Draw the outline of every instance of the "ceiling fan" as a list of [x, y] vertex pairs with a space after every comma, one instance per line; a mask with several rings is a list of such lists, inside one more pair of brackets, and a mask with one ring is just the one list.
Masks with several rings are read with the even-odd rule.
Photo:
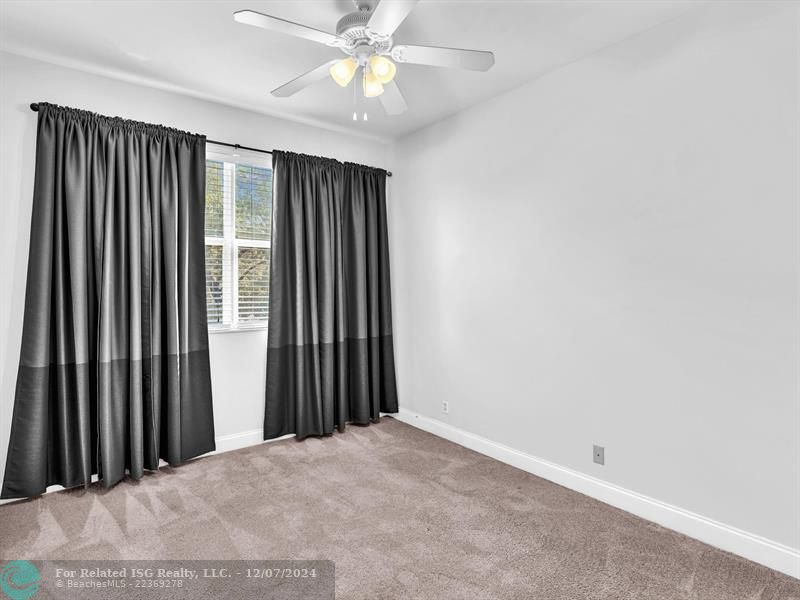
[[395, 45], [392, 35], [416, 5], [419, 0], [383, 0], [373, 9], [373, 3], [366, 0], [354, 0], [357, 10], [344, 16], [338, 21], [335, 34], [330, 33], [273, 16], [249, 10], [234, 12], [235, 21], [273, 31], [299, 37], [340, 49], [348, 57], [329, 61], [271, 91], [275, 97], [287, 97], [329, 76], [342, 87], [348, 86], [361, 69], [364, 97], [378, 97], [387, 114], [394, 115], [404, 112], [408, 106], [394, 79], [397, 68], [395, 62], [486, 71], [494, 64], [493, 52], [428, 46]]

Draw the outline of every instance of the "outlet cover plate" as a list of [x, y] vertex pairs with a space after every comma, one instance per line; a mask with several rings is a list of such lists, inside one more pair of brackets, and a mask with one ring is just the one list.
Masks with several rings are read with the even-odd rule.
[[593, 462], [597, 464], [604, 465], [604, 447], [595, 445], [593, 447]]

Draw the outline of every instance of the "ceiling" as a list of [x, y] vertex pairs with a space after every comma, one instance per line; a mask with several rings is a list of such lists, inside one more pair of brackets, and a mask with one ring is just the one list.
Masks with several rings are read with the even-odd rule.
[[396, 138], [518, 86], [563, 65], [678, 16], [698, 4], [684, 1], [532, 1], [422, 0], [394, 35], [395, 43], [447, 46], [495, 51], [496, 65], [486, 73], [399, 64], [396, 79], [410, 105], [406, 114], [387, 117], [376, 99], [358, 98], [358, 111], [369, 113], [369, 121], [352, 122], [354, 96], [352, 85], [344, 90], [328, 79], [287, 98], [273, 98], [268, 91], [320, 64], [343, 54], [337, 49], [233, 22], [232, 12], [247, 8], [333, 32], [338, 18], [355, 9], [352, 0], [240, 0], [187, 2], [177, 1], [4, 1], [0, 2], [0, 49], [12, 52], [271, 114], [385, 139]]

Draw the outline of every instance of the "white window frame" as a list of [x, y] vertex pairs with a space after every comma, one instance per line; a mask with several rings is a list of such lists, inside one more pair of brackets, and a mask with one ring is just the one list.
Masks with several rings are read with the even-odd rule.
[[[223, 250], [222, 256], [223, 268], [223, 298], [231, 298], [230, 303], [226, 304], [223, 299], [223, 323], [208, 323], [208, 333], [222, 333], [264, 330], [268, 329], [269, 320], [260, 322], [240, 322], [238, 318], [238, 261], [239, 247], [271, 249], [271, 240], [237, 239], [235, 229], [236, 194], [235, 175], [235, 164], [272, 169], [271, 155], [263, 153], [250, 152], [237, 149], [224, 150], [222, 146], [215, 146], [206, 150], [206, 160], [224, 162], [223, 179], [223, 190], [230, 184], [230, 207], [223, 206], [223, 237], [205, 236], [205, 245], [221, 246]], [[272, 214], [274, 219], [274, 207]]]

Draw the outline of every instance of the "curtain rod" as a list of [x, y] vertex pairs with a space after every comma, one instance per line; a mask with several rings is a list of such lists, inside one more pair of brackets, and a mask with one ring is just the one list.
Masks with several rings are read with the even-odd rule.
[[[224, 146], [247, 151], [250, 151], [268, 154], [272, 155], [272, 151], [268, 150], [255, 148], [231, 143], [223, 142], [207, 139], [206, 142], [212, 144]], [[31, 103], [30, 106], [31, 110], [38, 113], [39, 107], [38, 103]], [[386, 171], [388, 177], [392, 177], [392, 173], [390, 171]]]

